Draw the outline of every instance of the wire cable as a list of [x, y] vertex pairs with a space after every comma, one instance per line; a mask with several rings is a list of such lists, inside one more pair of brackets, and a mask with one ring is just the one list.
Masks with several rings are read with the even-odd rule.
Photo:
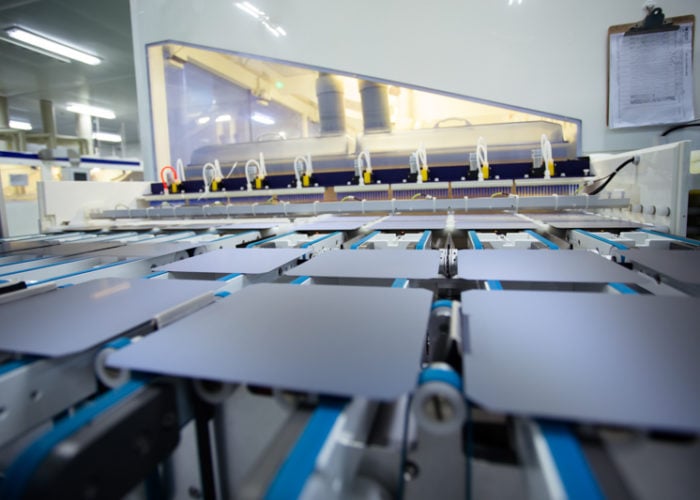
[[600, 193], [622, 169], [631, 163], [638, 165], [640, 161], [640, 157], [635, 155], [635, 156], [629, 158], [620, 164], [614, 171], [607, 175], [591, 182], [590, 184], [582, 186], [579, 190], [582, 193], [590, 195], [595, 195]]
[[230, 170], [226, 176], [223, 178], [227, 179], [230, 178], [234, 171], [238, 163], [239, 162], [235, 162], [232, 166]]
[[700, 125], [700, 121], [696, 120], [683, 124], [676, 125], [674, 126], [669, 128], [662, 133], [661, 136], [664, 137], [677, 130], [679, 130], [684, 128], [695, 127], [699, 127]]

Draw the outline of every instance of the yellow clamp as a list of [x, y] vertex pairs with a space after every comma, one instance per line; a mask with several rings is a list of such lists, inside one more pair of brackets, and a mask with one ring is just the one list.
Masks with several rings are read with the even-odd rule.
[[367, 171], [366, 170], [363, 174], [363, 179], [365, 184], [371, 184], [372, 176], [371, 172]]
[[489, 177], [489, 165], [488, 163], [484, 163], [482, 166], [482, 171], [483, 179], [488, 179]]
[[550, 177], [553, 177], [555, 173], [555, 166], [553, 161], [549, 161], [547, 167]]

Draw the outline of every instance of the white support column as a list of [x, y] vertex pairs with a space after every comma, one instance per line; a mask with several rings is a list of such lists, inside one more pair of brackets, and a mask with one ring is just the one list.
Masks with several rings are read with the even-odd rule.
[[87, 140], [88, 147], [87, 154], [91, 155], [94, 154], [94, 151], [92, 135], [92, 120], [90, 114], [76, 114], [76, 134], [79, 138]]
[[153, 138], [155, 162], [155, 173], [159, 172], [162, 167], [166, 165], [172, 165], [172, 160], [170, 156], [170, 151], [167, 102], [165, 74], [165, 67], [162, 46], [155, 46], [148, 49], [148, 62], [150, 82], [151, 110], [151, 118]]

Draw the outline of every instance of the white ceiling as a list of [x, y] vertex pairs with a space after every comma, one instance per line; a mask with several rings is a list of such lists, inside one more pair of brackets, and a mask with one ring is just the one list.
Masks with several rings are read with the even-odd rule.
[[65, 110], [66, 102], [80, 102], [113, 109], [118, 117], [114, 120], [100, 120], [100, 130], [119, 133], [123, 123], [127, 142], [132, 145], [139, 142], [131, 28], [129, 10], [129, 0], [0, 0], [0, 36], [5, 36], [4, 29], [12, 25], [19, 25], [95, 54], [103, 59], [102, 65], [90, 66], [78, 62], [64, 63], [0, 40], [0, 94], [8, 97], [11, 118], [30, 120], [36, 132], [41, 130], [39, 99], [49, 99], [55, 103], [58, 134], [75, 135], [75, 115]]

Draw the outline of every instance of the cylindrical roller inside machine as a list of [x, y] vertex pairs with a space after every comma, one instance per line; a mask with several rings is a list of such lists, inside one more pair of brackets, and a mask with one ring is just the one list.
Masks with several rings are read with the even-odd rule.
[[316, 83], [316, 90], [318, 102], [321, 131], [322, 136], [335, 135], [344, 134], [346, 129], [345, 122], [345, 113], [344, 90], [342, 82], [340, 79], [333, 75], [325, 73], [320, 73]]
[[388, 89], [386, 85], [369, 81], [359, 80], [359, 87], [361, 95], [363, 116], [364, 128], [364, 133], [379, 132], [387, 132], [391, 130], [390, 113], [388, 97]]

